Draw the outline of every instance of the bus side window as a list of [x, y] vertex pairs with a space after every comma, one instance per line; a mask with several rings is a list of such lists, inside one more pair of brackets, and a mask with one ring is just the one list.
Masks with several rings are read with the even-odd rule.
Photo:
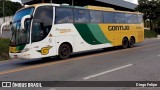
[[125, 14], [125, 23], [130, 24], [134, 23], [133, 22], [132, 17], [134, 15], [130, 14]]
[[104, 22], [105, 23], [115, 23], [115, 13], [111, 12], [103, 12]]
[[115, 12], [115, 19], [116, 23], [125, 23], [125, 15], [126, 14], [122, 13], [117, 12], [116, 14]]
[[73, 10], [69, 8], [58, 8], [57, 6], [56, 11], [56, 17], [55, 22], [56, 24], [65, 23], [73, 23]]
[[91, 10], [90, 13], [90, 22], [93, 23], [103, 23], [103, 16], [101, 11], [95, 11]]
[[143, 16], [141, 15], [137, 15], [138, 17], [138, 23], [142, 23], [143, 21]]
[[89, 14], [88, 10], [83, 10], [75, 9], [74, 12], [74, 19], [75, 23], [89, 23]]
[[134, 13], [132, 19], [134, 24], [139, 24], [138, 21], [138, 16], [135, 14]]

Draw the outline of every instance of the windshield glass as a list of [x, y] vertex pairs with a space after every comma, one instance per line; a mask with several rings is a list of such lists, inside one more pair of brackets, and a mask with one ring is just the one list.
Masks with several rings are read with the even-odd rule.
[[32, 7], [33, 8], [29, 8], [23, 9], [21, 10], [16, 13], [13, 19], [13, 22], [11, 26], [11, 34], [12, 32], [11, 36], [11, 40], [10, 45], [19, 45], [28, 44], [30, 39], [29, 36], [30, 38], [30, 29], [29, 31], [30, 27], [31, 19], [29, 19], [25, 20], [25, 30], [22, 30], [20, 29], [21, 25], [21, 21], [22, 17], [26, 16], [27, 15], [32, 15], [34, 8]]

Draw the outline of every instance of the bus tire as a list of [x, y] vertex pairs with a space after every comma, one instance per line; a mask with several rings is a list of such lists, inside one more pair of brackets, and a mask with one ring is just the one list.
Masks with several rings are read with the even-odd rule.
[[66, 59], [70, 57], [71, 51], [71, 47], [67, 44], [63, 44], [61, 45], [60, 46], [58, 52], [58, 57], [63, 60], [64, 59]]
[[133, 37], [131, 37], [129, 41], [129, 47], [132, 48], [134, 46], [135, 42], [135, 38]]
[[122, 48], [125, 49], [128, 47], [129, 41], [128, 43], [128, 38], [124, 37], [122, 41]]

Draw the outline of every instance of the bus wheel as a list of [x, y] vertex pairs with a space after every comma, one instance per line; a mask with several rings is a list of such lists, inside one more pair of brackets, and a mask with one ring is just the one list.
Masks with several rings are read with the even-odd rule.
[[129, 43], [127, 38], [125, 38], [127, 37], [123, 38], [122, 43], [122, 48], [126, 49], [127, 48]]
[[71, 49], [69, 45], [67, 44], [64, 44], [60, 45], [58, 52], [58, 57], [61, 59], [65, 59], [69, 58], [69, 57], [71, 53]]
[[135, 42], [135, 41], [134, 37], [131, 37], [129, 43], [129, 47], [132, 48], [134, 46]]

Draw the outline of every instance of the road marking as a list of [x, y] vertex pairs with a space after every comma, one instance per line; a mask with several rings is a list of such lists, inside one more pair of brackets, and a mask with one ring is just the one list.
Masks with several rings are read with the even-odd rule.
[[129, 64], [124, 66], [123, 66], [113, 69], [102, 72], [97, 74], [91, 75], [87, 77], [83, 78], [85, 80], [96, 77], [102, 75], [115, 71], [125, 68], [132, 66], [134, 64]]
[[158, 44], [151, 44], [153, 45], [148, 45], [139, 47], [135, 47], [133, 48], [120, 50], [109, 52], [100, 53], [86, 56], [74, 58], [69, 59], [61, 61], [60, 61], [49, 63], [42, 64], [31, 66], [26, 67], [22, 68], [18, 68], [10, 70], [0, 72], [0, 75], [7, 74], [11, 73], [18, 72], [22, 71], [27, 70], [38, 68], [45, 67], [46, 66], [58, 64], [68, 62], [82, 60], [87, 58], [101, 56], [110, 54], [117, 53], [124, 51], [124, 52], [127, 51], [133, 50], [136, 49], [144, 48], [156, 45], [160, 45]]
[[48, 90], [57, 90], [55, 88], [51, 88]]

